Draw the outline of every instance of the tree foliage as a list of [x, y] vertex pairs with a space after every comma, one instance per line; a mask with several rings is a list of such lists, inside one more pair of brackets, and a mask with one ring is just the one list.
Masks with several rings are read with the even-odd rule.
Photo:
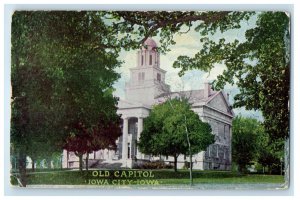
[[177, 157], [181, 154], [189, 155], [188, 143], [187, 141], [185, 128], [187, 127], [190, 140], [192, 154], [195, 154], [206, 149], [208, 145], [212, 144], [214, 141], [214, 137], [211, 133], [211, 128], [209, 124], [201, 121], [196, 113], [191, 110], [189, 104], [185, 101], [173, 99], [162, 104], [156, 105], [151, 111], [149, 116], [145, 119], [143, 132], [142, 131], [138, 145], [142, 153], [156, 155], [174, 156], [175, 162], [174, 168], [176, 171], [177, 161]]
[[[241, 19], [248, 18], [251, 13], [245, 12], [236, 12], [222, 11], [218, 12], [212, 11], [174, 11], [170, 12], [166, 11], [112, 11], [108, 12], [103, 12], [103, 18], [109, 20], [111, 24], [111, 29], [115, 30], [119, 36], [118, 40], [121, 42], [118, 44], [127, 50], [139, 48], [148, 37], [160, 36], [160, 45], [159, 50], [163, 53], [170, 50], [169, 47], [170, 44], [175, 44], [174, 38], [174, 34], [178, 33], [181, 34], [187, 33], [191, 28], [193, 22], [198, 21], [209, 26], [212, 30], [218, 27], [211, 23], [217, 23], [221, 24], [221, 28], [222, 30], [228, 27], [236, 28], [240, 27], [239, 23]], [[115, 48], [115, 45], [107, 44], [106, 43], [105, 48]]]
[[[114, 70], [121, 65], [117, 58], [117, 50], [95, 49], [106, 41], [112, 33], [102, 19], [100, 13], [91, 12], [33, 11], [16, 11], [12, 18], [12, 71], [11, 76], [12, 92], [11, 142], [13, 149], [12, 154], [19, 154], [21, 177], [25, 179], [25, 168], [26, 156], [36, 157], [57, 151], [61, 151], [66, 137], [77, 129], [78, 124], [84, 124], [88, 129], [95, 126], [99, 123], [100, 112], [111, 117], [115, 115], [117, 99], [112, 94], [113, 90], [112, 85], [120, 76]], [[22, 180], [24, 187], [27, 181]]]
[[252, 162], [256, 161], [259, 155], [259, 150], [266, 142], [266, 140], [262, 125], [256, 119], [248, 118], [244, 118], [240, 116], [233, 119], [232, 140], [232, 158], [235, 163], [239, 166], [239, 172], [246, 172], [246, 166]]
[[21, 182], [24, 187], [26, 185], [25, 174], [26, 156], [30, 156], [34, 160], [40, 157], [46, 158], [58, 150], [62, 137], [62, 128], [58, 129], [61, 126], [60, 121], [64, 117], [58, 112], [53, 111], [62, 109], [61, 105], [58, 98], [52, 94], [56, 92], [58, 80], [62, 77], [54, 76], [48, 72], [49, 68], [44, 68], [45, 64], [42, 56], [38, 56], [42, 50], [44, 41], [39, 35], [43, 35], [35, 24], [41, 21], [38, 17], [34, 19], [29, 13], [16, 12], [13, 16], [12, 21], [12, 29], [11, 38], [12, 44], [11, 51], [12, 55], [11, 60], [11, 81], [12, 89], [11, 104], [12, 108], [11, 125], [11, 138], [12, 154], [18, 158], [21, 176]]
[[[214, 86], [217, 90], [223, 88], [226, 83], [236, 84], [241, 92], [234, 97], [234, 107], [240, 107], [244, 106], [248, 109], [261, 110], [263, 114], [265, 130], [269, 133], [272, 139], [286, 138], [289, 133], [289, 109], [288, 104], [289, 100], [290, 58], [290, 27], [289, 16], [283, 12], [263, 12], [257, 15], [256, 26], [246, 31], [245, 34], [246, 42], [241, 42], [237, 40], [232, 42], [228, 42], [223, 38], [216, 42], [208, 36], [219, 31], [223, 32], [231, 29], [240, 27], [231, 26], [226, 23], [214, 22], [210, 24], [200, 24], [195, 30], [200, 32], [202, 36], [201, 41], [203, 47], [194, 57], [180, 56], [173, 66], [181, 69], [181, 75], [186, 71], [192, 69], [198, 69], [206, 71], [210, 71], [216, 63], [222, 63], [226, 65], [226, 69], [223, 72], [214, 82]], [[245, 19], [248, 19], [248, 15], [246, 15]]]
[[266, 166], [268, 168], [268, 172], [269, 174], [274, 173], [282, 173], [282, 164], [284, 160], [284, 140], [282, 140], [272, 141], [267, 133], [266, 134], [265, 132], [263, 137], [261, 137], [262, 141], [260, 142], [260, 146], [257, 146], [258, 152], [257, 162], [262, 165], [265, 169]]
[[247, 165], [251, 163], [259, 163], [264, 167], [268, 167], [269, 173], [272, 173], [273, 170], [277, 170], [282, 166], [280, 166], [284, 156], [283, 151], [284, 147], [284, 140], [278, 140], [274, 142], [270, 137], [268, 133], [266, 133], [263, 124], [255, 119], [251, 118], [244, 118], [240, 116], [234, 118], [233, 123], [232, 146], [232, 156], [233, 160], [239, 167], [240, 172], [245, 172]]
[[[83, 155], [86, 154], [86, 168], [88, 171], [88, 155], [94, 151], [97, 151], [103, 149], [116, 149], [116, 139], [121, 136], [120, 120], [120, 116], [116, 115], [110, 116], [105, 116], [104, 114], [100, 114], [99, 120], [98, 124], [92, 127], [93, 128], [86, 127], [86, 125], [80, 122], [74, 125], [73, 130], [66, 139], [65, 143], [63, 147], [68, 151], [74, 152], [79, 158], [79, 168], [82, 172], [83, 164]], [[117, 108], [115, 106], [115, 114]]]

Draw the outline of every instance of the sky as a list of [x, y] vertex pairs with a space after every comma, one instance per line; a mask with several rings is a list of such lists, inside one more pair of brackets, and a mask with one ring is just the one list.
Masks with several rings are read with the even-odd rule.
[[[198, 52], [199, 52], [202, 47], [200, 40], [200, 34], [192, 29], [198, 25], [194, 22], [193, 26], [189, 32], [185, 34], [175, 34], [174, 37], [176, 44], [170, 46], [171, 51], [167, 52], [165, 55], [161, 54], [160, 57], [160, 68], [161, 68], [167, 71], [166, 76], [166, 83], [171, 86], [171, 91], [186, 90], [192, 90], [203, 89], [205, 82], [210, 82], [216, 79], [219, 74], [221, 74], [226, 67], [222, 64], [215, 64], [214, 68], [210, 72], [210, 73], [199, 70], [191, 70], [186, 72], [184, 76], [180, 77], [177, 75], [180, 70], [172, 67], [173, 63], [177, 58], [178, 56], [183, 55], [192, 56]], [[123, 62], [122, 66], [117, 71], [121, 74], [121, 78], [114, 84], [116, 90], [114, 94], [124, 100], [125, 95], [124, 91], [125, 87], [125, 82], [128, 82], [130, 78], [130, 74], [129, 69], [137, 66], [136, 54], [137, 50], [132, 50], [130, 51], [122, 51], [118, 59]], [[244, 33], [248, 29], [254, 27], [257, 16], [255, 15], [248, 21], [243, 21], [240, 29], [228, 31], [223, 33], [217, 33], [209, 37], [212, 39], [217, 41], [221, 38], [225, 38], [229, 43], [236, 39], [240, 41], [245, 41]], [[263, 120], [261, 112], [253, 110], [249, 111], [244, 108], [235, 108], [234, 111], [235, 115], [241, 115], [245, 117], [250, 117], [255, 118], [261, 121]], [[231, 105], [234, 101], [232, 97], [240, 91], [236, 85], [231, 85], [227, 84], [223, 90], [230, 95], [229, 98]], [[153, 37], [159, 47], [160, 46], [159, 37]]]

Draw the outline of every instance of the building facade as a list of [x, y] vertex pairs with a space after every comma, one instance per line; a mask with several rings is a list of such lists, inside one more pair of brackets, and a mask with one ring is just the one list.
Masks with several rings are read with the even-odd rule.
[[[130, 69], [130, 79], [125, 86], [125, 99], [118, 102], [118, 112], [122, 117], [122, 123], [123, 135], [116, 141], [118, 150], [100, 150], [89, 155], [91, 166], [98, 166], [92, 164], [100, 161], [108, 165], [97, 165], [103, 167], [115, 164], [114, 166], [131, 168], [142, 162], [158, 160], [162, 160], [167, 163], [171, 163], [175, 160], [172, 156], [164, 157], [154, 157], [149, 155], [145, 155], [140, 152], [136, 145], [143, 129], [143, 121], [149, 114], [153, 105], [164, 102], [167, 98], [183, 97], [187, 98], [191, 105], [193, 111], [197, 113], [202, 121], [207, 122], [211, 125], [213, 133], [215, 136], [215, 143], [209, 146], [206, 151], [201, 152], [193, 156], [193, 169], [200, 169], [231, 170], [231, 133], [232, 119], [234, 115], [228, 100], [228, 95], [221, 91], [213, 91], [208, 83], [204, 83], [204, 89], [175, 92], [170, 92], [170, 86], [165, 83], [165, 79], [166, 71], [160, 68], [160, 56], [157, 50], [157, 45], [153, 39], [148, 38], [141, 49], [137, 53], [137, 63], [136, 67]], [[64, 151], [63, 161], [65, 167], [76, 167], [79, 165], [77, 157], [71, 152]], [[184, 155], [178, 156], [178, 168], [183, 167], [188, 158]]]

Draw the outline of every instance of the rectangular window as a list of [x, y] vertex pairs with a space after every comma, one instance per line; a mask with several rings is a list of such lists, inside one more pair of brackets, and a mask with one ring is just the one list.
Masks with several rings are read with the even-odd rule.
[[157, 80], [160, 81], [161, 81], [161, 74], [159, 72], [157, 75]]
[[152, 55], [150, 55], [149, 60], [149, 65], [152, 65]]
[[141, 64], [143, 67], [144, 57], [142, 54], [141, 60]]
[[130, 147], [130, 143], [128, 143], [128, 147], [127, 158], [130, 159], [130, 149], [131, 151]]
[[216, 127], [215, 125], [215, 131], [217, 136], [221, 136], [220, 135], [221, 130], [219, 122], [217, 122], [215, 123]]

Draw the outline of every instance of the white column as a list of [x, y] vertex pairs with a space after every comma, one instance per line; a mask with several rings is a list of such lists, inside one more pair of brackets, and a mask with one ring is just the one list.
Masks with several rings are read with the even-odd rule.
[[128, 156], [128, 118], [123, 118], [123, 134], [122, 149], [122, 160], [127, 160]]
[[142, 56], [141, 51], [138, 51], [137, 54], [137, 66], [140, 67], [141, 65], [141, 54]]
[[157, 59], [158, 67], [160, 67], [160, 56], [158, 52], [157, 53]]
[[232, 128], [230, 124], [229, 126], [229, 131], [230, 135], [229, 140], [229, 148], [230, 146], [229, 151], [229, 159], [231, 167], [232, 165]]
[[63, 152], [62, 163], [63, 161], [62, 166], [63, 164], [63, 168], [68, 168], [68, 158], [69, 154], [68, 156], [69, 152], [68, 151], [64, 149]]
[[[137, 138], [137, 142], [139, 142], [139, 140], [141, 133], [143, 129], [143, 118], [139, 117], [138, 119], [138, 123]], [[142, 159], [142, 155], [138, 148], [137, 149], [137, 156], [136, 154], [137, 159]]]
[[144, 50], [144, 66], [148, 66], [148, 62], [147, 64], [148, 61], [148, 57], [147, 59], [148, 53], [148, 51], [146, 50]]

